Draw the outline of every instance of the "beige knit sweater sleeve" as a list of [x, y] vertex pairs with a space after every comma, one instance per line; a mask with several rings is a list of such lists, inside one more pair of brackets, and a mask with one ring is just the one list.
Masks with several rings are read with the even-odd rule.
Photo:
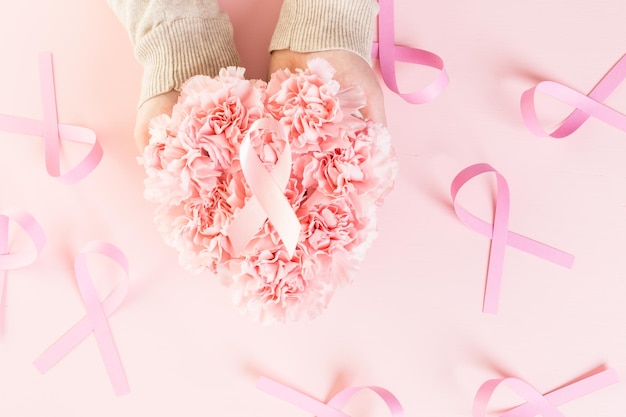
[[179, 90], [184, 82], [192, 76], [200, 74], [216, 75], [220, 68], [232, 65], [239, 65], [239, 57], [234, 45], [232, 27], [227, 15], [220, 10], [217, 0], [107, 0], [118, 18], [128, 31], [134, 50], [135, 56], [144, 69], [140, 99], [140, 105], [146, 100], [156, 95], [174, 90]]
[[371, 51], [375, 17], [378, 11], [378, 4], [376, 0], [284, 0], [277, 25], [274, 32], [270, 46], [270, 51], [282, 49], [289, 49], [296, 52], [310, 52], [337, 49], [350, 51], [356, 53], [370, 63]]
[[[190, 77], [199, 74], [216, 75], [220, 68], [232, 65], [241, 65], [234, 44], [232, 26], [226, 14], [220, 10], [217, 0], [107, 0], [115, 14], [128, 31], [137, 59], [144, 68], [140, 104], [156, 95], [181, 88], [182, 84]], [[353, 51], [369, 61], [374, 19], [378, 8], [376, 0], [284, 0], [269, 50], [289, 49], [299, 52], [309, 52], [333, 49]]]

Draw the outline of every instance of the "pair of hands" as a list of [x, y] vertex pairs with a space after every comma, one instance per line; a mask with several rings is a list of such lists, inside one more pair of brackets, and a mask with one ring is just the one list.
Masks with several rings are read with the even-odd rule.
[[[286, 68], [293, 71], [298, 68], [305, 68], [309, 60], [317, 57], [322, 58], [329, 62], [336, 70], [335, 78], [343, 88], [358, 85], [364, 90], [367, 98], [367, 106], [360, 111], [364, 117], [381, 123], [386, 124], [383, 94], [377, 76], [367, 62], [359, 56], [351, 52], [339, 50], [324, 51], [309, 53], [299, 53], [288, 50], [280, 50], [272, 52], [268, 70], [270, 74], [277, 70]], [[139, 150], [141, 153], [149, 141], [150, 137], [148, 130], [150, 120], [154, 117], [161, 114], [171, 114], [173, 106], [178, 100], [179, 92], [171, 91], [156, 96], [146, 101], [138, 110], [135, 127], [134, 136]]]

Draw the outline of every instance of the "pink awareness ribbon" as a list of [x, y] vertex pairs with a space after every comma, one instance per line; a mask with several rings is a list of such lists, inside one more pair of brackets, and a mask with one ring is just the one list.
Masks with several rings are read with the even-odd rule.
[[[588, 118], [592, 116], [626, 132], [626, 116], [602, 103], [626, 78], [626, 54], [605, 74], [588, 95], [583, 94], [571, 88], [553, 81], [542, 81], [522, 94], [520, 103], [522, 118], [528, 129], [537, 136], [550, 136], [556, 138], [566, 137], [578, 129]], [[541, 92], [551, 96], [575, 108], [573, 112], [551, 133], [546, 132], [540, 124], [537, 117], [534, 100], [536, 92]]]
[[398, 399], [390, 392], [384, 388], [376, 386], [371, 386], [351, 387], [343, 390], [334, 396], [326, 403], [319, 401], [296, 390], [265, 377], [261, 377], [256, 385], [258, 389], [277, 398], [289, 403], [301, 409], [318, 417], [350, 417], [339, 409], [346, 405], [350, 398], [359, 392], [367, 389], [378, 395], [385, 403], [389, 409], [392, 417], [404, 417], [404, 410]]
[[[124, 254], [114, 245], [100, 241], [92, 241], [85, 246], [75, 259], [75, 269], [76, 279], [81, 296], [88, 314], [74, 326], [35, 360], [34, 364], [41, 373], [45, 373], [90, 334], [94, 334], [108, 374], [116, 395], [123, 395], [130, 391], [126, 376], [107, 319], [121, 304], [128, 291], [128, 261]], [[89, 253], [101, 254], [111, 259], [123, 269], [125, 277], [101, 303], [96, 290], [88, 266], [87, 257]]]
[[[378, 42], [373, 42], [372, 57], [378, 59], [382, 78], [388, 88], [397, 94], [407, 102], [414, 104], [423, 104], [431, 101], [441, 95], [449, 83], [449, 78], [442, 59], [436, 54], [420, 49], [395, 45], [394, 11], [394, 0], [379, 0], [378, 29]], [[434, 80], [420, 91], [405, 93], [400, 92], [397, 81], [396, 72], [396, 62], [402, 62], [427, 66], [440, 71]]]
[[[40, 80], [43, 109], [43, 121], [7, 115], [0, 114], [0, 131], [43, 137], [46, 168], [49, 175], [58, 179], [64, 184], [72, 184], [81, 180], [94, 170], [102, 158], [103, 152], [94, 132], [87, 128], [71, 125], [59, 124], [58, 120], [52, 61], [52, 53], [44, 52], [39, 55]], [[60, 139], [92, 145], [91, 149], [79, 163], [65, 173], [61, 175], [60, 162]]]
[[[263, 225], [265, 221], [269, 219], [279, 235], [290, 257], [292, 257], [299, 239], [301, 224], [284, 192], [290, 178], [292, 162], [290, 147], [282, 125], [276, 120], [265, 118], [254, 122], [246, 134], [240, 146], [240, 158], [243, 175], [250, 188], [252, 195], [227, 229], [226, 233], [229, 237], [235, 253], [240, 253], [252, 237]], [[285, 143], [285, 147], [271, 172], [267, 170], [252, 147], [250, 135], [259, 130], [270, 130], [276, 132]]]
[[[571, 268], [574, 259], [572, 255], [551, 247], [508, 230], [510, 200], [509, 187], [504, 177], [490, 165], [483, 163], [479, 163], [468, 167], [461, 171], [454, 179], [451, 186], [451, 193], [454, 209], [461, 222], [471, 229], [491, 239], [491, 243], [483, 308], [483, 312], [493, 314], [497, 312], [505, 249], [506, 244], [564, 267]], [[493, 225], [486, 222], [471, 214], [460, 206], [456, 200], [458, 192], [468, 181], [477, 176], [491, 171], [496, 175], [497, 183], [497, 193], [495, 205]]]
[[557, 407], [576, 399], [594, 392], [611, 385], [619, 382], [619, 378], [615, 369], [607, 369], [567, 385], [544, 395], [525, 381], [513, 377], [487, 380], [479, 389], [475, 397], [473, 408], [473, 417], [486, 417], [488, 404], [496, 389], [501, 385], [506, 386], [525, 399], [525, 403], [501, 414], [500, 417], [533, 417], [539, 415], [543, 417], [564, 417]]
[[[24, 210], [17, 208], [10, 208], [0, 214], [0, 310], [3, 306], [4, 300], [4, 292], [6, 281], [7, 271], [17, 269], [32, 264], [37, 258], [45, 245], [46, 239], [44, 231], [34, 217]], [[9, 250], [9, 226], [12, 219], [26, 234], [34, 246], [34, 250], [22, 252], [12, 253]]]

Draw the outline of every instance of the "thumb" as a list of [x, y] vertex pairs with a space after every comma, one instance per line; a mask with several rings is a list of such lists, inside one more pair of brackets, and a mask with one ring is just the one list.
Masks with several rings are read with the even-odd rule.
[[387, 125], [384, 101], [384, 96], [379, 84], [377, 84], [365, 90], [367, 101], [367, 103], [365, 107], [360, 110], [364, 118], [373, 120], [374, 121], [380, 123], [385, 126]]

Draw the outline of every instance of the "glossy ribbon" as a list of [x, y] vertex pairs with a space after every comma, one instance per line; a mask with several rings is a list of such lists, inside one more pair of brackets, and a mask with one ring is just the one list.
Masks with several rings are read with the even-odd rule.
[[[406, 101], [413, 104], [423, 104], [431, 101], [442, 94], [449, 82], [449, 78], [442, 59], [435, 54], [424, 50], [402, 46], [395, 45], [394, 8], [394, 0], [379, 0], [378, 29], [378, 42], [373, 43], [372, 57], [379, 60], [382, 79], [388, 87]], [[431, 67], [440, 71], [434, 81], [418, 92], [402, 93], [398, 87], [396, 75], [396, 62], [403, 62]]]
[[[537, 136], [550, 136], [556, 138], [566, 137], [575, 131], [591, 116], [603, 121], [621, 130], [626, 132], [626, 116], [602, 103], [623, 81], [626, 77], [626, 55], [624, 55], [601, 80], [587, 96], [573, 89], [553, 81], [542, 81], [522, 94], [520, 103], [522, 118], [528, 129]], [[538, 121], [534, 101], [536, 92], [542, 92], [572, 106], [576, 109], [562, 122], [560, 126], [551, 133], [546, 132]]]
[[[252, 193], [252, 197], [247, 202], [228, 228], [226, 233], [229, 237], [235, 253], [239, 253], [245, 246], [256, 232], [263, 226], [265, 220], [269, 219], [279, 235], [290, 257], [293, 256], [299, 237], [301, 225], [290, 203], [284, 193], [290, 177], [292, 164], [291, 153], [288, 141], [283, 128], [276, 120], [264, 118], [254, 122], [243, 139], [240, 148], [240, 158], [243, 175]], [[252, 147], [250, 135], [259, 130], [270, 130], [276, 132], [285, 143], [285, 147], [271, 172], [267, 170]]]
[[[75, 269], [76, 279], [81, 296], [88, 314], [51, 346], [37, 359], [34, 364], [40, 372], [44, 373], [59, 361], [90, 334], [93, 332], [105, 364], [106, 369], [116, 394], [121, 395], [130, 391], [126, 376], [107, 319], [121, 304], [128, 292], [128, 261], [124, 254], [116, 247], [108, 243], [99, 241], [92, 241], [78, 254], [75, 260]], [[91, 277], [87, 263], [87, 257], [89, 253], [101, 254], [116, 262], [124, 271], [125, 277], [111, 292], [103, 302], [100, 301]]]
[[[45, 244], [46, 240], [44, 231], [34, 217], [24, 210], [17, 208], [10, 208], [0, 214], [0, 309], [3, 307], [5, 283], [8, 270], [12, 270], [30, 265], [37, 259]], [[35, 250], [15, 253], [9, 252], [9, 226], [11, 219], [26, 233], [33, 245]]]
[[404, 410], [398, 399], [390, 392], [382, 387], [374, 386], [351, 387], [343, 390], [334, 396], [326, 403], [319, 401], [296, 390], [265, 377], [261, 377], [256, 385], [258, 389], [275, 397], [291, 404], [301, 409], [318, 417], [350, 417], [339, 409], [345, 406], [352, 396], [359, 392], [367, 389], [378, 395], [385, 403], [389, 409], [392, 417], [404, 417]]
[[[43, 137], [46, 168], [50, 176], [58, 178], [64, 184], [72, 184], [78, 182], [94, 170], [102, 158], [102, 149], [97, 140], [95, 134], [92, 130], [82, 127], [58, 123], [54, 78], [51, 53], [45, 52], [39, 55], [40, 80], [43, 109], [43, 121], [0, 114], [0, 131]], [[65, 173], [61, 175], [60, 164], [60, 139], [92, 145], [91, 150], [79, 163]]]
[[[491, 243], [483, 308], [483, 312], [495, 314], [497, 311], [505, 249], [506, 244], [554, 263], [569, 268], [573, 265], [574, 256], [508, 230], [510, 203], [510, 197], [508, 185], [504, 177], [490, 165], [483, 163], [479, 163], [468, 167], [461, 171], [454, 179], [451, 186], [451, 193], [454, 209], [459, 219], [469, 228], [491, 239]], [[459, 191], [468, 181], [477, 176], [491, 171], [496, 175], [497, 183], [497, 194], [494, 211], [494, 222], [490, 224], [469, 213], [457, 203], [456, 198]]]
[[503, 384], [524, 398], [526, 402], [500, 415], [500, 417], [533, 417], [539, 415], [543, 417], [564, 417], [557, 407], [576, 399], [594, 392], [611, 385], [620, 382], [616, 371], [612, 369], [607, 369], [543, 395], [533, 387], [524, 381], [516, 378], [504, 378], [488, 380], [480, 387], [475, 397], [473, 408], [473, 417], [486, 417], [488, 404], [496, 389]]

